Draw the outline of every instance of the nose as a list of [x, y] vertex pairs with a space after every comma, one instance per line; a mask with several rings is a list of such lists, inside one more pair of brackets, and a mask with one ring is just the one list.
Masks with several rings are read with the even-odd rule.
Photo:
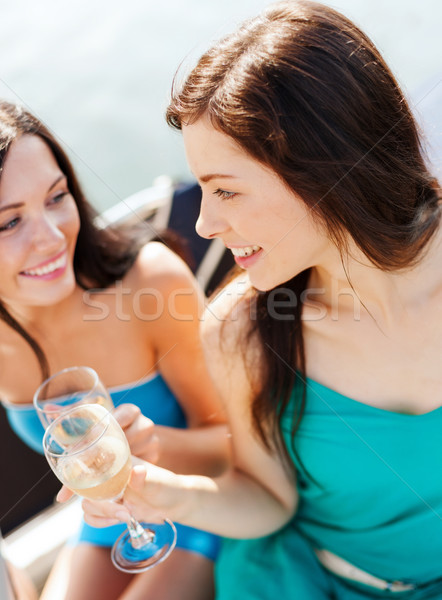
[[226, 221], [222, 217], [219, 209], [213, 201], [211, 202], [206, 200], [203, 193], [203, 195], [201, 203], [199, 216], [197, 220], [195, 228], [199, 236], [208, 239], [212, 239], [221, 236], [223, 232], [225, 232], [228, 226]]
[[35, 220], [32, 233], [32, 242], [35, 250], [41, 254], [48, 254], [59, 249], [64, 241], [64, 233], [60, 230], [58, 222], [50, 215], [46, 214], [40, 216]]

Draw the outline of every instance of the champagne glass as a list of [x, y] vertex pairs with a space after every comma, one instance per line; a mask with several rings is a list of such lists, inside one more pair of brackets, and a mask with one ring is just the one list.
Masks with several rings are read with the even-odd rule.
[[74, 366], [62, 370], [45, 380], [35, 392], [33, 400], [34, 406], [42, 424], [45, 429], [62, 413], [76, 405], [99, 403], [111, 412], [114, 408], [110, 395], [96, 373], [92, 368], [84, 366]]
[[[45, 455], [53, 471], [60, 481], [81, 497], [96, 500], [121, 500], [131, 474], [131, 457], [129, 444], [123, 431], [112, 415], [100, 404], [85, 404], [78, 405], [63, 413], [50, 424], [45, 433], [43, 443]], [[176, 544], [176, 529], [172, 522], [167, 519], [161, 524], [150, 524], [145, 527], [131, 516], [127, 532], [123, 533], [114, 544], [111, 555], [114, 565], [120, 570], [131, 573], [137, 573], [145, 571], [167, 558]]]

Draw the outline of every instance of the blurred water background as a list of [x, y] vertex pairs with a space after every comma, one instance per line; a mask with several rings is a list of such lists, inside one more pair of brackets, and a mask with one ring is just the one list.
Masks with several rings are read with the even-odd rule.
[[[63, 142], [77, 169], [90, 200], [101, 210], [152, 183], [157, 176], [164, 174], [177, 178], [189, 179], [180, 134], [168, 130], [163, 115], [167, 104], [173, 77], [180, 64], [184, 61], [183, 73], [213, 41], [268, 4], [268, 0], [116, 0], [15, 0], [11, 2], [0, 0], [0, 97], [20, 101], [41, 118]], [[442, 33], [442, 2], [438, 0], [325, 0], [332, 6], [350, 17], [369, 34], [381, 50], [418, 112], [428, 115], [426, 125], [435, 153], [442, 157]]]

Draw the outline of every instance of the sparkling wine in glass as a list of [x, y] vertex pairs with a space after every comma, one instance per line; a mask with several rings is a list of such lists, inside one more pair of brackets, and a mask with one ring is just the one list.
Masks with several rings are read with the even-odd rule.
[[[78, 405], [63, 413], [48, 426], [43, 439], [44, 452], [50, 466], [60, 481], [81, 497], [96, 500], [120, 500], [123, 494], [131, 473], [131, 461], [130, 448], [125, 435], [118, 423], [106, 409], [99, 404]], [[132, 517], [127, 525], [128, 530], [120, 536], [114, 545], [111, 555], [114, 565], [122, 571], [133, 573], [145, 571], [162, 561], [170, 555], [176, 543], [176, 530], [172, 522], [167, 520], [159, 524], [141, 524]]]
[[97, 374], [92, 368], [85, 366], [75, 366], [61, 370], [44, 381], [35, 392], [33, 400], [34, 406], [42, 424], [45, 429], [60, 415], [76, 405], [85, 404], [100, 404], [110, 411], [114, 408], [110, 395]]

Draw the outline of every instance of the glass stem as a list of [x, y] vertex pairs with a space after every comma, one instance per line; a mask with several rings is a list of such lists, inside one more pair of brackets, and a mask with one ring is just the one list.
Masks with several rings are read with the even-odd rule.
[[153, 532], [149, 530], [145, 530], [139, 522], [131, 516], [129, 523], [127, 523], [128, 530], [130, 535], [131, 541], [133, 548], [138, 549], [142, 548], [153, 541], [155, 536]]

